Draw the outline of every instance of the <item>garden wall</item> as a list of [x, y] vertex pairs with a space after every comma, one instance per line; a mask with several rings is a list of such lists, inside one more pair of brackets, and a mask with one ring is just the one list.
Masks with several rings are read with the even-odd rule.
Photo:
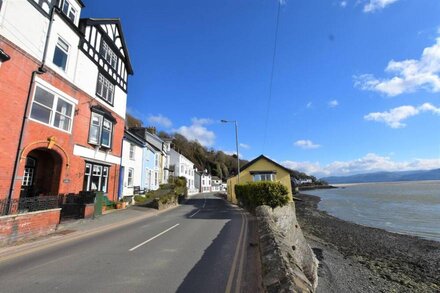
[[18, 214], [3, 216], [0, 217], [0, 246], [4, 246], [16, 243], [16, 242], [48, 234], [55, 231], [60, 221], [60, 208], [53, 209], [33, 212]]

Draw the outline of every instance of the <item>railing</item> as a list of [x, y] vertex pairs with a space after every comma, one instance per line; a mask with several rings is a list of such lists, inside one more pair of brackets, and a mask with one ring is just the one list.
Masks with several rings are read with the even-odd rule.
[[61, 212], [67, 212], [73, 205], [78, 206], [86, 204], [94, 203], [96, 193], [92, 192], [81, 192], [78, 194], [72, 194], [74, 193], [67, 194], [51, 195], [31, 197], [24, 197], [17, 199], [0, 199], [0, 216], [7, 215], [9, 209], [9, 214], [13, 214], [31, 212], [51, 209], [58, 208], [62, 208], [66, 210]]
[[94, 203], [94, 201], [96, 194], [95, 192], [81, 192], [78, 194], [71, 193], [67, 194], [62, 194], [58, 195], [59, 201], [60, 206], [66, 204], [87, 204]]
[[84, 207], [86, 204], [90, 204], [94, 203], [96, 194], [93, 192], [81, 192], [78, 194], [72, 194], [74, 193], [67, 194], [63, 194], [59, 195], [59, 206], [62, 208], [61, 213], [61, 220], [70, 219], [75, 219], [84, 217]]
[[39, 196], [37, 197], [26, 197], [18, 199], [12, 199], [10, 200], [6, 199], [0, 200], [0, 216], [8, 214], [8, 209], [10, 214], [14, 214], [21, 213], [38, 211], [51, 209], [59, 207], [59, 200], [58, 196]]

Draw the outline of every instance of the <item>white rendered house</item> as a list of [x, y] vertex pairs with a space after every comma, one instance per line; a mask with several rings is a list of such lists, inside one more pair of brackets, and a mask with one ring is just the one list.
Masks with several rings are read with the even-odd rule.
[[211, 184], [212, 184], [211, 180], [211, 176], [208, 172], [207, 170], [203, 171], [197, 171], [196, 169], [195, 176], [195, 187], [202, 193], [211, 192]]
[[212, 176], [211, 181], [211, 191], [215, 192], [219, 192], [222, 191], [222, 182], [220, 178], [216, 176]]
[[195, 186], [195, 175], [194, 164], [188, 159], [184, 156], [172, 148], [169, 153], [170, 155], [170, 166], [174, 166], [174, 176], [179, 177], [185, 177], [187, 181], [188, 194], [194, 194], [198, 192], [198, 190]]
[[121, 170], [120, 177], [121, 175], [120, 193], [121, 197], [128, 196], [133, 196], [138, 190], [143, 189], [142, 179], [143, 171], [143, 159], [144, 155], [145, 141], [138, 137], [134, 134], [128, 131], [125, 131], [124, 134], [122, 151]]

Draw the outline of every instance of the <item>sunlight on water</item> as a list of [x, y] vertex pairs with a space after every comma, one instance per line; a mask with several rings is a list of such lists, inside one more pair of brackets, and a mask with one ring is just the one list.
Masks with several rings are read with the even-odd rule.
[[338, 218], [354, 222], [363, 225], [380, 228], [393, 232], [413, 235], [433, 240], [440, 241], [440, 181], [419, 181], [415, 182], [381, 183], [356, 184], [348, 185], [335, 189], [317, 190], [303, 192], [321, 197], [319, 208]]

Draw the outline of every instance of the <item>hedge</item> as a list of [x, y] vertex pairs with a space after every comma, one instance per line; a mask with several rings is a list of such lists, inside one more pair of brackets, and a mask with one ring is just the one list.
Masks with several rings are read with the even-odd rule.
[[288, 190], [285, 186], [278, 182], [260, 181], [262, 182], [253, 182], [245, 184], [241, 184], [235, 185], [235, 193], [238, 201], [246, 208], [252, 211], [257, 207], [261, 205], [267, 205], [273, 208], [286, 205], [289, 201]]

